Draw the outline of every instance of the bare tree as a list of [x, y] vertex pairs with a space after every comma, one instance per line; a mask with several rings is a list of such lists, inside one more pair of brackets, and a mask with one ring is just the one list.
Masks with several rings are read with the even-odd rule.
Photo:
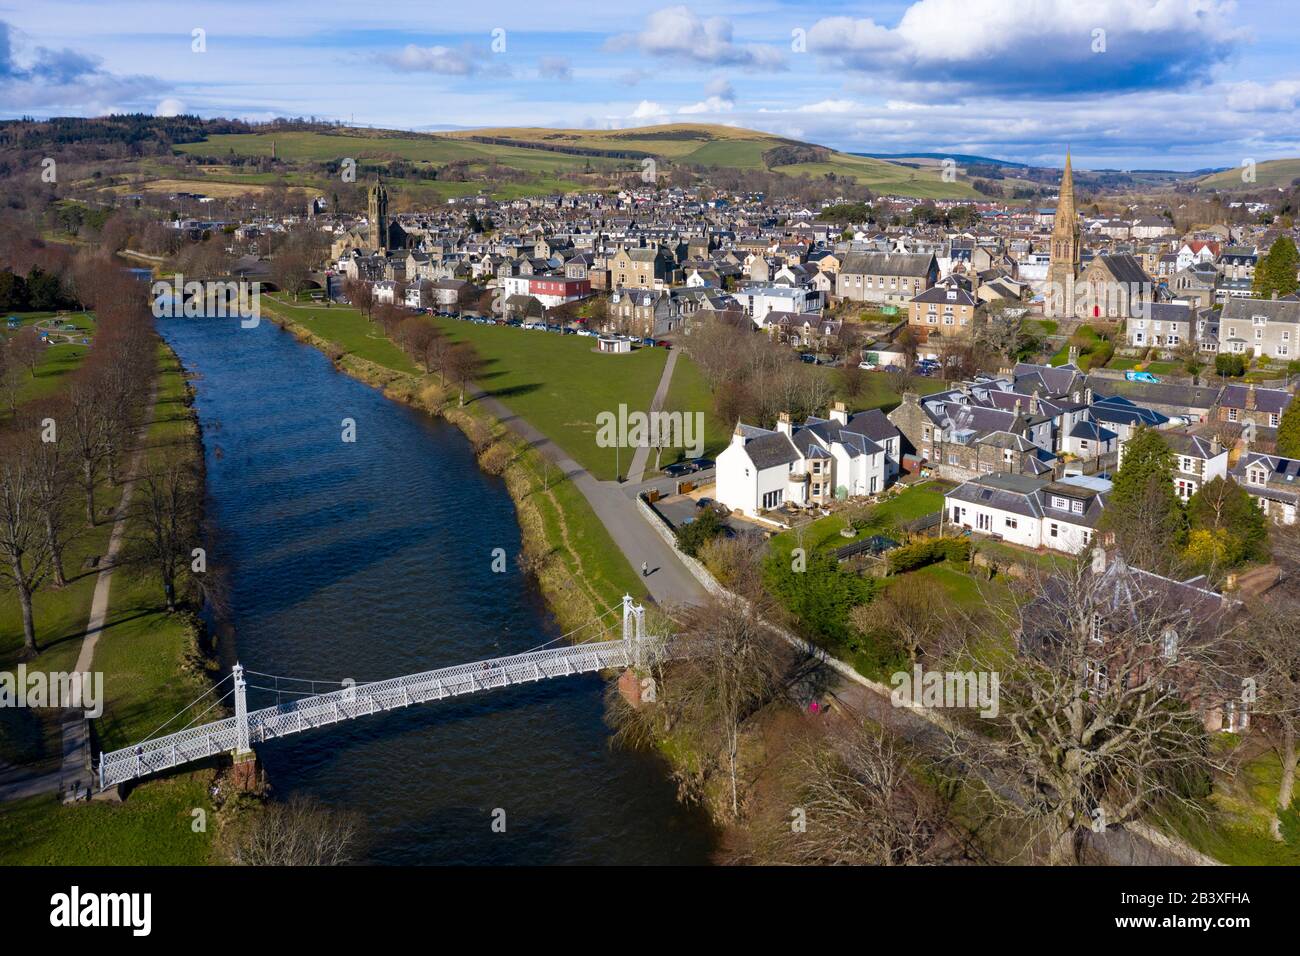
[[[34, 501], [44, 526], [54, 585], [61, 588], [67, 584], [63, 564], [63, 551], [76, 532], [68, 527], [67, 514], [70, 496], [75, 478], [73, 465], [69, 452], [72, 442], [63, 440], [59, 432], [67, 405], [60, 403], [48, 405], [17, 426], [21, 434], [27, 436], [34, 486]], [[53, 440], [46, 440], [44, 423], [48, 421], [54, 426]]]
[[859, 633], [870, 634], [881, 628], [892, 637], [914, 665], [922, 654], [929, 659], [940, 659], [952, 646], [946, 639], [958, 633], [956, 617], [943, 603], [935, 600], [932, 586], [923, 579], [910, 575], [902, 575], [893, 580], [881, 596], [870, 604], [857, 606], [850, 613], [850, 622]]
[[247, 824], [234, 838], [229, 854], [236, 865], [263, 866], [338, 866], [352, 863], [358, 848], [361, 823], [358, 815], [331, 809], [317, 802], [296, 795], [286, 803], [269, 803], [250, 816]]
[[1254, 701], [1250, 704], [1253, 726], [1260, 729], [1273, 748], [1280, 762], [1280, 783], [1271, 829], [1275, 839], [1281, 839], [1279, 814], [1291, 806], [1294, 799], [1297, 764], [1297, 738], [1300, 734], [1300, 641], [1297, 637], [1297, 622], [1300, 618], [1300, 601], [1290, 594], [1281, 593], [1256, 602], [1238, 628], [1238, 643], [1241, 653], [1241, 672], [1255, 687]]
[[11, 360], [17, 367], [24, 368], [28, 371], [30, 377], [35, 378], [37, 369], [46, 352], [46, 347], [35, 327], [30, 325], [22, 328], [11, 337], [8, 348]]
[[477, 376], [482, 366], [482, 360], [477, 351], [470, 343], [462, 342], [456, 344], [447, 351], [444, 361], [447, 376], [459, 391], [458, 405], [464, 407], [466, 388]]
[[997, 776], [988, 793], [1005, 811], [1047, 842], [1047, 859], [1056, 865], [1080, 861], [1090, 835], [1178, 807], [1200, 812], [1196, 802], [1215, 767], [1199, 709], [1213, 705], [1220, 691], [1226, 605], [1204, 591], [1192, 601], [1169, 582], [1130, 568], [1118, 555], [1103, 569], [1095, 554], [1050, 577], [1032, 579], [1023, 600], [1017, 601], [1009, 622], [1019, 642], [1015, 658], [993, 648], [993, 634], [971, 644], [978, 670], [1000, 674], [999, 711], [991, 727], [997, 734], [963, 738], [966, 763]]
[[950, 861], [958, 844], [949, 834], [949, 815], [943, 800], [916, 778], [910, 766], [910, 756], [892, 735], [868, 724], [860, 724], [806, 742], [799, 748], [788, 773], [791, 802], [795, 804], [789, 817], [775, 819], [759, 830], [755, 848], [756, 862], [807, 865], [921, 865]]
[[170, 456], [138, 477], [132, 503], [133, 518], [130, 551], [133, 558], [152, 564], [161, 578], [166, 606], [169, 612], [176, 608], [176, 581], [178, 573], [188, 560], [199, 537], [199, 522], [202, 504], [201, 482], [192, 461], [187, 458]]
[[740, 816], [739, 755], [742, 727], [746, 719], [775, 697], [783, 682], [784, 670], [776, 638], [762, 621], [759, 603], [714, 596], [703, 606], [689, 608], [683, 613], [676, 639], [690, 643], [692, 656], [672, 675], [670, 705], [685, 724], [699, 734], [703, 751], [720, 750], [728, 779], [732, 818]]
[[34, 622], [32, 596], [49, 570], [50, 558], [47, 534], [40, 510], [37, 470], [32, 459], [32, 444], [26, 436], [13, 432], [0, 432], [0, 559], [0, 577], [17, 591], [21, 610], [25, 651], [32, 655], [38, 650]]
[[92, 526], [96, 523], [95, 494], [98, 471], [108, 453], [98, 407], [104, 399], [100, 381], [95, 376], [82, 374], [68, 388], [68, 413], [66, 417], [67, 429], [65, 433], [71, 440], [75, 456], [80, 469], [86, 509], [86, 524]]

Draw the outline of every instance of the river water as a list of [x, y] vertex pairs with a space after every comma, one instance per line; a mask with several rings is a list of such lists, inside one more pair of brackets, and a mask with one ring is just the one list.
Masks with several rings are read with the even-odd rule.
[[[334, 370], [326, 358], [268, 322], [244, 330], [236, 319], [160, 320], [158, 328], [196, 379], [196, 407], [204, 429], [210, 512], [217, 528], [209, 554], [231, 572], [231, 623], [241, 663], [252, 671], [305, 679], [363, 682], [525, 650], [559, 635], [538, 591], [515, 567], [521, 536], [504, 482], [479, 471], [468, 443], [454, 427], [407, 408]], [[590, 675], [549, 681], [355, 720], [263, 745], [258, 752], [277, 795], [304, 794], [363, 814], [366, 824], [365, 861], [385, 864], [706, 863], [713, 842], [703, 817], [678, 805], [662, 764], [654, 757], [611, 749], [602, 715], [603, 681]], [[277, 681], [251, 675], [250, 708], [275, 703]], [[506, 574], [491, 570], [494, 547], [510, 556]], [[342, 441], [344, 418], [355, 420], [355, 443]], [[505, 832], [493, 832], [497, 811], [504, 811]], [[308, 686], [279, 681], [280, 694]]]

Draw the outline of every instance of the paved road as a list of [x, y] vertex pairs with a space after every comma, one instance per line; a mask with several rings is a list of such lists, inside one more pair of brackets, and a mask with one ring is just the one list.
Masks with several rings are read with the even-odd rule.
[[652, 598], [661, 606], [703, 603], [707, 592], [685, 567], [674, 552], [642, 515], [633, 496], [625, 494], [623, 486], [615, 482], [598, 481], [541, 432], [497, 400], [476, 389], [474, 399], [557, 466], [565, 477], [579, 489], [633, 568], [639, 569], [644, 561], [650, 569], [646, 584]]
[[[651, 414], [661, 411], [665, 403], [679, 351], [675, 349], [670, 351], [659, 383], [652, 400]], [[627, 479], [628, 483], [637, 484], [642, 482], [650, 450], [649, 445], [641, 445], [636, 448], [633, 459], [628, 471]]]

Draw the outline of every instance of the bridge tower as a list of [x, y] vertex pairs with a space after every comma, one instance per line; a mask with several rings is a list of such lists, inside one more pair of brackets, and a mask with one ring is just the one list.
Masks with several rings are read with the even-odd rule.
[[246, 697], [246, 683], [244, 677], [244, 670], [239, 663], [235, 663], [232, 668], [235, 700], [235, 712], [237, 735], [237, 744], [235, 755], [237, 759], [251, 753], [250, 737]]
[[635, 604], [630, 596], [625, 594], [623, 601], [623, 614], [622, 639], [629, 647], [629, 655], [633, 661], [633, 666], [639, 669], [644, 665], [644, 618], [645, 610], [643, 606]]

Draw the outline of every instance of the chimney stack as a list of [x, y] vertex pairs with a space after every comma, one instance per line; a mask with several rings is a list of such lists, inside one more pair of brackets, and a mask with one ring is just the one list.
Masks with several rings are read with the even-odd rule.
[[848, 421], [848, 416], [845, 404], [841, 402], [835, 402], [830, 411], [830, 419], [834, 422], [841, 425], [847, 425]]
[[1246, 410], [1255, 410], [1257, 406], [1256, 386], [1253, 382], [1249, 384], [1245, 402], [1245, 406]]
[[779, 414], [777, 424], [777, 431], [788, 436], [792, 435], [792, 426], [790, 416], [788, 412], [783, 411]]

